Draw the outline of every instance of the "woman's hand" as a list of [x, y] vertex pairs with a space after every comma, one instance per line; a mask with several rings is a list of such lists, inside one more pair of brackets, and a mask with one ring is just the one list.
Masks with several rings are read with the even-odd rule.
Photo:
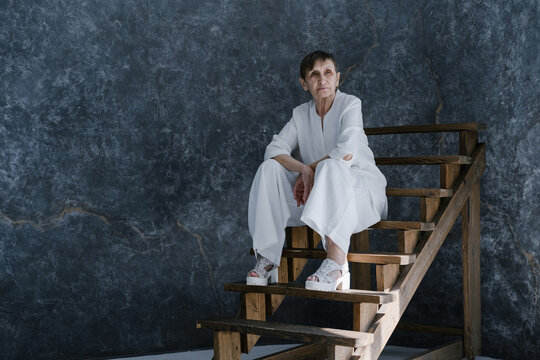
[[298, 208], [301, 204], [304, 205], [308, 198], [314, 183], [314, 172], [310, 166], [304, 165], [301, 171], [298, 176], [293, 188], [294, 199], [297, 201], [297, 206]]

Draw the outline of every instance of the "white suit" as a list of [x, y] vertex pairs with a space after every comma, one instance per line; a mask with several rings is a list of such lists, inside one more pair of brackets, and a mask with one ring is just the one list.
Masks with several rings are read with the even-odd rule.
[[[332, 239], [344, 252], [348, 252], [351, 235], [366, 229], [371, 225], [386, 217], [387, 201], [385, 193], [386, 179], [377, 167], [364, 130], [361, 109], [361, 102], [357, 97], [345, 94], [338, 90], [332, 106], [324, 118], [324, 129], [313, 100], [295, 108], [291, 119], [267, 146], [263, 162], [256, 173], [250, 193], [248, 215], [248, 221], [254, 250], [279, 266], [285, 235], [285, 226], [307, 225], [321, 235], [325, 249], [325, 235]], [[298, 174], [287, 170], [272, 157], [282, 154], [289, 154], [299, 149], [300, 161], [306, 164], [312, 163], [328, 155], [330, 159], [322, 161], [317, 165], [313, 188], [305, 205], [298, 206], [293, 194], [293, 186]], [[350, 162], [342, 159], [348, 154], [353, 154]]]

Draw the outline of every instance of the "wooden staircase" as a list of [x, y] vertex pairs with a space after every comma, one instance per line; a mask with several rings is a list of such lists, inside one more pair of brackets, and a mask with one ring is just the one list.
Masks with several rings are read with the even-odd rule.
[[[395, 329], [413, 329], [457, 335], [458, 340], [423, 353], [413, 359], [472, 359], [480, 353], [481, 339], [480, 300], [480, 178], [485, 168], [485, 145], [478, 142], [478, 132], [485, 127], [475, 123], [369, 128], [364, 129], [367, 135], [440, 132], [459, 132], [459, 155], [386, 158], [376, 158], [377, 165], [438, 165], [440, 169], [440, 188], [387, 188], [387, 196], [420, 197], [420, 221], [382, 221], [372, 226], [371, 229], [392, 229], [398, 231], [398, 252], [370, 252], [368, 231], [352, 235], [348, 258], [351, 274], [351, 289], [332, 292], [306, 290], [303, 286], [293, 283], [301, 273], [308, 259], [324, 259], [326, 253], [316, 247], [320, 241], [319, 236], [306, 226], [286, 228], [287, 238], [279, 271], [279, 283], [266, 286], [250, 286], [242, 282], [225, 284], [225, 290], [239, 292], [241, 296], [241, 319], [213, 319], [197, 321], [197, 327], [212, 329], [214, 333], [214, 359], [240, 359], [240, 352], [248, 353], [262, 335], [307, 343], [298, 347], [265, 357], [260, 359], [377, 359]], [[453, 225], [461, 213], [462, 219], [464, 329], [402, 324], [400, 319]], [[293, 296], [353, 303], [352, 330], [333, 329], [289, 324], [266, 321], [266, 317], [275, 313], [285, 296]], [[373, 263], [376, 271], [376, 289], [371, 289], [371, 267]]]

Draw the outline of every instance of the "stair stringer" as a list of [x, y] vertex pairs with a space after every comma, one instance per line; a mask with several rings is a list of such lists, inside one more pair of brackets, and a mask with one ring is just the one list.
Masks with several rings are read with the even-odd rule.
[[374, 333], [374, 342], [368, 346], [356, 349], [351, 359], [358, 360], [373, 360], [378, 358], [396, 327], [418, 287], [427, 272], [439, 250], [466, 203], [473, 188], [478, 182], [486, 166], [485, 157], [485, 143], [479, 143], [471, 155], [472, 163], [462, 171], [456, 183], [454, 196], [444, 200], [433, 220], [436, 225], [434, 230], [430, 233], [425, 234], [416, 249], [418, 253], [416, 261], [412, 264], [405, 266], [390, 292], [395, 293], [396, 301], [381, 306], [376, 317], [368, 331]]

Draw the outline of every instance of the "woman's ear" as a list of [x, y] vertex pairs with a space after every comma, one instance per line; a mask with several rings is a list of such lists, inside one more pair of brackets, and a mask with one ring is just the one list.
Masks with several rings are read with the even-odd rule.
[[307, 84], [303, 78], [299, 78], [299, 81], [301, 85], [305, 91], [309, 91], [308, 90]]
[[340, 83], [340, 77], [341, 73], [339, 72], [337, 73], [336, 82], [336, 87], [339, 87]]

